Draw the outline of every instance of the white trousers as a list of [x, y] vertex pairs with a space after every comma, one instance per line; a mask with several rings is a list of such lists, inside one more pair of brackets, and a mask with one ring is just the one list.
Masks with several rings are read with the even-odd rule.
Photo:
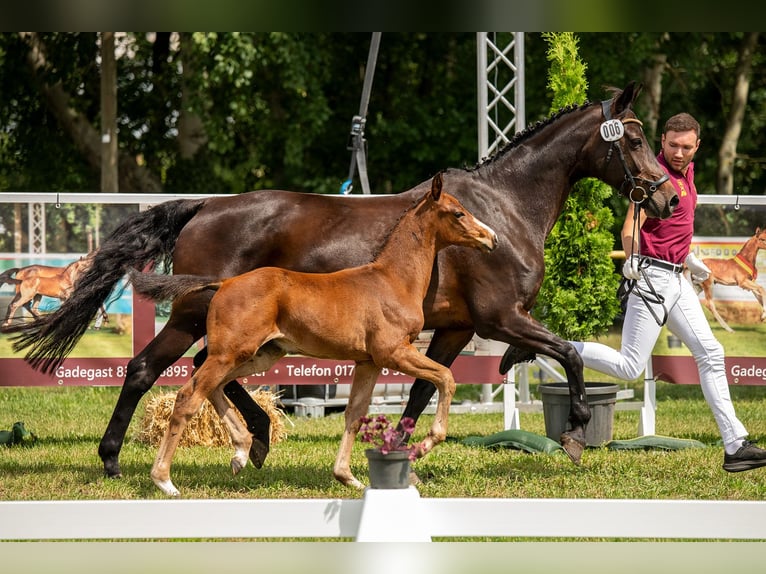
[[[703, 394], [712, 411], [725, 446], [730, 445], [747, 436], [747, 431], [736, 415], [730, 396], [724, 361], [724, 349], [713, 334], [694, 288], [682, 275], [650, 266], [646, 271], [650, 283], [658, 295], [664, 296], [665, 310], [659, 303], [650, 305], [661, 321], [667, 309], [667, 326], [670, 332], [677, 336], [691, 352], [696, 362]], [[583, 359], [585, 367], [623, 379], [633, 380], [643, 372], [662, 329], [646, 304], [633, 290], [629, 296], [623, 325], [620, 351], [599, 343], [589, 342], [571, 342]], [[650, 289], [642, 276], [635, 286], [648, 295]]]

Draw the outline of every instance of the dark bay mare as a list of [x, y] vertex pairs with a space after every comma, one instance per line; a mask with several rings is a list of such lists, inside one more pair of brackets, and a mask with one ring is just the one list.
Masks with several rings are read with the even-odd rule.
[[[632, 107], [641, 88], [632, 83], [606, 101], [569, 107], [516, 135], [504, 149], [472, 169], [449, 169], [443, 174], [444, 186], [473, 214], [497, 232], [500, 246], [490, 255], [451, 246], [439, 253], [424, 304], [425, 328], [435, 330], [426, 356], [449, 367], [474, 334], [510, 344], [502, 363], [503, 373], [515, 363], [542, 354], [557, 360], [566, 371], [571, 396], [570, 429], [561, 438], [572, 461], [579, 462], [585, 444], [584, 429], [591, 415], [585, 397], [582, 361], [571, 345], [545, 328], [530, 315], [544, 275], [544, 241], [559, 216], [572, 186], [583, 177], [597, 177], [642, 206], [649, 217], [669, 218], [678, 200], [641, 128]], [[226, 278], [266, 265], [302, 271], [325, 273], [370, 262], [399, 215], [429, 188], [430, 179], [407, 191], [390, 196], [329, 196], [282, 191], [257, 191], [230, 197], [169, 201], [129, 218], [101, 245], [90, 269], [79, 278], [74, 293], [58, 311], [17, 328], [16, 351], [27, 350], [26, 360], [34, 367], [50, 373], [70, 352], [114, 286], [130, 268], [142, 269], [153, 261], [172, 258], [174, 273]], [[128, 364], [126, 379], [98, 451], [108, 476], [120, 476], [119, 454], [129, 423], [142, 396], [164, 370], [205, 334], [206, 311], [213, 293], [203, 290], [176, 300], [165, 328]], [[232, 382], [223, 390], [242, 413], [254, 438], [250, 458], [259, 468], [268, 453], [268, 419], [240, 384]], [[413, 385], [404, 415], [417, 420], [436, 389], [431, 383], [418, 378]]]
[[164, 275], [131, 271], [131, 281], [138, 292], [157, 300], [175, 299], [200, 290], [214, 290], [207, 317], [208, 356], [202, 365], [179, 391], [151, 473], [154, 483], [168, 496], [180, 495], [170, 477], [171, 462], [187, 423], [208, 398], [229, 430], [236, 451], [231, 463], [235, 475], [246, 465], [253, 438], [232, 411], [224, 396], [223, 386], [232, 378], [267, 371], [287, 353], [355, 361], [354, 376], [345, 413], [345, 428], [332, 474], [346, 486], [365, 487], [350, 471], [352, 448], [381, 370], [387, 368], [433, 382], [438, 391], [438, 403], [433, 423], [425, 439], [416, 448], [415, 454], [421, 457], [446, 438], [449, 410], [456, 383], [449, 369], [425, 356], [413, 344], [424, 324], [423, 300], [430, 284], [436, 253], [450, 245], [474, 248], [488, 254], [498, 246], [495, 232], [472, 216], [454, 197], [442, 192], [442, 175], [437, 173], [427, 194], [402, 215], [379, 254], [369, 264], [328, 273], [306, 273], [274, 267], [262, 267], [222, 281], [193, 275]]

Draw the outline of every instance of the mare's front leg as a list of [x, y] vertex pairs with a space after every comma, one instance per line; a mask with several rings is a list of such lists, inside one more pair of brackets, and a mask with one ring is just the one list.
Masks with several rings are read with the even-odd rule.
[[434, 446], [444, 441], [446, 437], [450, 404], [455, 391], [455, 382], [450, 370], [419, 352], [413, 345], [407, 344], [395, 349], [386, 365], [416, 378], [427, 380], [434, 384], [438, 394], [437, 406], [434, 421], [427, 436], [420, 445], [418, 454], [420, 458], [432, 450]]
[[353, 475], [350, 466], [350, 460], [354, 442], [361, 425], [360, 418], [366, 414], [370, 403], [375, 384], [380, 373], [380, 369], [372, 362], [358, 362], [355, 367], [354, 376], [347, 405], [345, 411], [345, 427], [340, 446], [333, 470], [333, 474], [336, 479], [345, 485], [361, 489], [365, 486]]
[[235, 448], [235, 453], [231, 460], [231, 468], [234, 475], [238, 474], [245, 466], [247, 462], [249, 453], [251, 449], [252, 437], [248, 429], [244, 426], [234, 410], [226, 399], [221, 388], [217, 387], [213, 392], [209, 400], [213, 405], [219, 417], [227, 428], [231, 437], [232, 443]]

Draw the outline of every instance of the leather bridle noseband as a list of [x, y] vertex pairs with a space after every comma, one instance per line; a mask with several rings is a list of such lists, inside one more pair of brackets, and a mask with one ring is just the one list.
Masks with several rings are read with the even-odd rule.
[[[630, 171], [627, 165], [622, 148], [618, 143], [624, 134], [624, 130], [618, 126], [619, 130], [614, 138], [607, 139], [602, 130], [602, 139], [611, 142], [606, 158], [606, 167], [611, 160], [615, 148], [625, 174], [625, 179], [623, 183], [620, 187], [621, 194], [628, 197], [633, 203], [639, 205], [654, 194], [660, 186], [670, 179], [665, 172], [658, 180], [652, 181], [633, 175]], [[629, 118], [613, 120], [611, 116], [611, 104], [612, 100], [606, 100], [602, 102], [602, 111], [606, 121], [602, 125], [602, 129], [612, 122], [619, 122], [622, 124], [635, 123], [642, 127], [642, 122], [636, 118]], [[626, 195], [623, 190], [626, 183], [631, 187], [629, 191]]]

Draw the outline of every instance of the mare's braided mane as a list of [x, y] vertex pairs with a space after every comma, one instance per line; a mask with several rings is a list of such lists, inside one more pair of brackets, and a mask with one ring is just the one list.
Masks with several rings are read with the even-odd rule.
[[583, 109], [594, 104], [589, 101], [587, 101], [582, 104], [574, 104], [560, 108], [557, 112], [546, 118], [528, 126], [527, 128], [515, 134], [509, 142], [500, 150], [491, 157], [483, 159], [472, 168], [464, 168], [468, 171], [473, 171], [497, 161], [512, 149], [545, 127], [556, 121], [562, 116], [577, 110]]

